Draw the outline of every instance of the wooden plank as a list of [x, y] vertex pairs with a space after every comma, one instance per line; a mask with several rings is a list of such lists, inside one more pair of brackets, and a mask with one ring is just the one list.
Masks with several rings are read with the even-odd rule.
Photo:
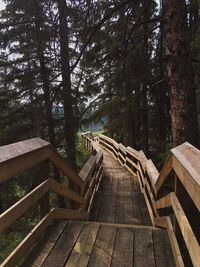
[[1, 233], [7, 229], [9, 227], [19, 218], [35, 203], [44, 195], [49, 191], [50, 185], [50, 179], [48, 179], [41, 184], [29, 193], [26, 195], [12, 206], [0, 215], [0, 233]]
[[187, 218], [179, 202], [177, 197], [176, 197], [175, 193], [171, 193], [171, 201], [173, 210], [177, 220], [185, 242], [187, 248], [189, 253], [194, 267], [199, 267], [200, 259], [200, 247], [198, 242]]
[[42, 267], [57, 266], [64, 266], [66, 263], [69, 257], [78, 238], [83, 228], [84, 224], [85, 223], [79, 222], [69, 222], [69, 223], [58, 240], [46, 259], [42, 266]]
[[128, 158], [126, 158], [126, 162], [127, 161], [137, 170], [138, 169], [138, 165], [134, 162]]
[[[48, 145], [47, 147], [43, 147], [33, 151], [22, 154], [19, 153], [19, 156], [14, 157], [15, 154], [13, 154], [13, 158], [8, 159], [7, 161], [2, 159], [2, 163], [0, 165], [0, 183], [2, 183], [12, 178], [39, 163], [49, 158], [50, 156], [49, 150], [48, 149]], [[2, 148], [1, 146], [0, 150], [0, 152]]]
[[168, 235], [170, 242], [172, 251], [174, 258], [175, 263], [177, 267], [185, 267], [179, 247], [175, 234], [173, 228], [170, 217], [165, 216], [167, 217], [164, 217], [154, 218], [154, 222], [156, 226], [160, 227], [165, 228], [167, 229]]
[[171, 154], [170, 154], [166, 160], [164, 165], [162, 169], [156, 182], [156, 192], [157, 194], [159, 190], [163, 184], [166, 178], [172, 169], [172, 162], [173, 158]]
[[198, 242], [196, 238], [188, 220], [177, 198], [176, 194], [172, 192], [158, 201], [156, 206], [159, 208], [163, 208], [165, 207], [172, 206], [175, 215], [177, 220], [185, 242], [187, 248], [194, 266], [195, 267], [197, 267], [199, 262], [200, 262], [200, 247]]
[[146, 167], [147, 159], [143, 151], [141, 149], [138, 153], [139, 157], [139, 161], [143, 170], [144, 173], [146, 169]]
[[151, 211], [153, 215], [153, 217], [155, 216], [159, 216], [155, 205], [155, 198], [153, 194], [153, 192], [151, 188], [147, 179], [146, 178], [145, 186], [145, 190], [142, 192], [146, 193], [146, 194], [148, 198], [151, 209]]
[[108, 173], [104, 167], [103, 174], [103, 175], [101, 183], [99, 187], [99, 190], [102, 191], [111, 191], [112, 185], [112, 181], [113, 177], [112, 176], [109, 172]]
[[143, 224], [146, 225], [155, 225], [152, 222], [151, 218], [150, 217], [149, 211], [145, 200], [144, 195], [141, 195], [138, 200], [139, 200], [139, 204], [143, 220]]
[[91, 223], [85, 225], [75, 245], [67, 262], [65, 266], [66, 267], [75, 267], [73, 266], [80, 267], [86, 267], [88, 264], [90, 256], [92, 252], [93, 247], [98, 233], [100, 225]]
[[115, 222], [116, 214], [116, 196], [111, 194], [109, 195], [102, 195], [102, 200], [100, 209], [98, 219], [101, 222]]
[[166, 195], [160, 199], [156, 201], [156, 208], [158, 209], [167, 208], [165, 207], [170, 207], [171, 205], [171, 193]]
[[144, 188], [144, 191], [143, 191], [146, 204], [150, 218], [153, 225], [154, 225], [154, 216], [150, 201], [149, 200], [145, 190]]
[[116, 199], [116, 223], [124, 224], [125, 222], [124, 207], [124, 201], [123, 197], [118, 196]]
[[[50, 212], [50, 199], [49, 192], [48, 192], [40, 198], [39, 203], [40, 213], [40, 217], [41, 219], [47, 214]], [[42, 182], [49, 178], [49, 170], [50, 172], [49, 166], [50, 168], [48, 160], [45, 161], [39, 164], [39, 177], [41, 178], [37, 179]]]
[[124, 204], [124, 210], [125, 224], [134, 224], [134, 221], [135, 219], [133, 215], [133, 211], [132, 200], [130, 197], [126, 197], [126, 195], [124, 191], [124, 195], [125, 197], [123, 198]]
[[126, 150], [126, 152], [136, 159], [137, 160], [139, 160], [138, 151], [134, 149], [133, 148], [128, 146]]
[[136, 173], [126, 164], [124, 164], [124, 167], [134, 176], [136, 176]]
[[143, 188], [145, 184], [145, 177], [142, 169], [139, 163], [138, 165], [139, 176], [140, 180], [142, 189]]
[[148, 267], [146, 266], [152, 267], [156, 267], [155, 262], [154, 253], [153, 240], [152, 235], [152, 231], [148, 229], [137, 229], [134, 234], [134, 253], [133, 251], [134, 257], [134, 262], [133, 266], [136, 267]]
[[175, 263], [177, 267], [186, 267], [183, 262], [183, 260], [178, 244], [173, 228], [171, 221], [169, 217], [166, 217], [166, 221], [168, 234], [170, 240], [172, 251], [172, 252], [174, 256]]
[[51, 190], [58, 194], [76, 202], [82, 204], [84, 203], [84, 198], [77, 193], [69, 189], [67, 185], [61, 184], [56, 181], [57, 180], [52, 179], [50, 180], [51, 182]]
[[185, 142], [185, 143], [171, 150], [171, 152], [174, 156], [185, 168], [190, 175], [196, 183], [197, 184], [200, 186], [200, 167], [199, 163], [200, 159], [200, 150], [199, 150], [187, 142]]
[[[115, 223], [99, 222], [94, 222], [93, 220], [92, 224], [99, 224], [103, 226], [104, 225], [113, 227], [118, 228], [129, 228], [134, 230], [135, 229], [145, 229], [157, 231], [157, 230], [160, 231], [160, 228], [155, 227], [148, 225], [141, 225], [125, 224]], [[88, 221], [84, 221], [82, 222], [88, 223]]]
[[101, 267], [105, 267], [110, 266], [112, 258], [113, 250], [114, 243], [115, 239], [116, 228], [112, 226], [105, 225], [101, 225], [95, 242], [90, 259], [88, 265], [88, 267], [94, 267], [92, 266]]
[[[191, 157], [191, 162], [188, 158], [186, 159], [183, 154], [182, 158], [177, 156], [178, 153], [176, 153], [177, 159], [174, 155], [173, 157], [173, 161], [172, 165], [175, 172], [193, 201], [196, 206], [200, 212], [200, 173], [199, 168], [198, 168], [194, 170], [193, 167], [194, 169], [192, 158], [193, 160], [192, 154]], [[198, 162], [200, 162], [200, 157], [196, 157], [198, 158]], [[196, 163], [195, 166], [196, 168]]]
[[95, 176], [94, 176], [91, 181], [89, 185], [88, 189], [85, 195], [84, 204], [82, 208], [82, 210], [87, 210], [88, 208], [89, 203], [91, 195], [92, 195], [96, 182]]
[[53, 147], [50, 147], [49, 149], [50, 155], [50, 159], [52, 162], [63, 174], [69, 178], [77, 185], [81, 188], [83, 186], [83, 182], [82, 180], [73, 168], [65, 162]]
[[79, 173], [79, 175], [84, 182], [86, 181], [89, 176], [91, 176], [91, 174], [94, 169], [96, 165], [96, 157], [94, 156], [90, 156], [90, 157], [85, 164]]
[[91, 209], [90, 211], [89, 218], [90, 221], [96, 221], [98, 220], [99, 212], [102, 200], [102, 198], [98, 191], [95, 194]]
[[34, 243], [44, 231], [47, 227], [53, 220], [53, 217], [54, 215], [52, 211], [44, 217], [33, 229], [22, 241], [14, 250], [4, 261], [1, 265], [1, 267], [9, 267], [16, 266], [16, 264], [21, 258], [30, 248], [33, 243], [34, 245]]
[[54, 246], [57, 240], [58, 240], [64, 229], [68, 223], [66, 221], [62, 221], [60, 222], [56, 222], [49, 226], [41, 240], [39, 240], [36, 244], [34, 248], [28, 256], [20, 267], [25, 267], [29, 266], [34, 267], [38, 267], [42, 266], [42, 265]]
[[134, 224], [139, 225], [145, 224], [144, 223], [144, 221], [142, 212], [139, 201], [140, 201], [140, 198], [143, 197], [138, 194], [134, 194], [132, 198], [132, 204], [133, 214], [134, 220]]
[[133, 243], [134, 231], [130, 229], [126, 228], [118, 228], [116, 234], [115, 242], [112, 260], [111, 267], [132, 267], [133, 265]]
[[106, 147], [109, 152], [116, 153], [116, 151], [112, 146], [111, 144], [110, 146], [110, 144], [106, 142], [101, 139], [100, 142], [100, 144], [104, 146], [104, 149]]
[[157, 231], [152, 231], [153, 235], [154, 251], [155, 257], [156, 267], [175, 267], [175, 263], [173, 257], [169, 240], [168, 235], [166, 230], [161, 230]]
[[46, 147], [50, 145], [49, 143], [39, 138], [31, 138], [33, 139], [26, 140], [11, 144], [3, 146], [0, 147], [0, 166], [3, 164], [7, 163], [8, 161], [14, 159], [12, 158], [17, 158], [23, 156], [28, 153], [30, 153], [39, 149]]
[[155, 187], [155, 185], [158, 179], [159, 175], [159, 173], [157, 169], [152, 161], [153, 160], [148, 160], [146, 164], [146, 171], [150, 180], [152, 187], [154, 190], [154, 192], [156, 192]]
[[57, 208], [52, 209], [54, 210], [54, 219], [58, 219], [62, 220], [60, 219], [67, 220], [87, 220], [88, 216], [87, 212], [83, 211], [75, 210], [71, 209]]

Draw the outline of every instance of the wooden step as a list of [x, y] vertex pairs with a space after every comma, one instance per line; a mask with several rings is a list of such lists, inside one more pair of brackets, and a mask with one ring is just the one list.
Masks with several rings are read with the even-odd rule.
[[170, 267], [175, 267], [167, 233], [165, 230], [156, 229], [152, 227], [124, 226], [101, 223], [82, 222], [76, 221], [77, 222], [72, 221], [70, 222], [64, 222], [65, 226], [62, 225], [61, 229], [62, 233], [58, 234], [57, 239], [52, 238], [54, 231], [58, 231], [58, 227], [51, 226], [51, 236], [47, 230], [47, 232], [36, 247], [33, 250], [22, 266], [37, 266], [50, 267], [54, 266], [59, 267], [73, 267], [77, 266], [84, 267], [104, 266], [117, 267]]
[[114, 192], [108, 191], [97, 191], [95, 194], [89, 216], [89, 220], [94, 221], [104, 222], [111, 223], [134, 224], [139, 225], [152, 225], [146, 205], [144, 198], [142, 193], [137, 192], [131, 193], [133, 192], [118, 191]]

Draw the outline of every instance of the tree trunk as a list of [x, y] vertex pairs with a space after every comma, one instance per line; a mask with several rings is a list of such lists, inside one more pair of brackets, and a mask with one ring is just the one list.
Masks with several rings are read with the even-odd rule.
[[[42, 42], [43, 38], [42, 37], [42, 33], [40, 29], [42, 28], [42, 24], [41, 22], [42, 16], [40, 11], [40, 7], [37, 1], [35, 1], [35, 25], [36, 29], [37, 49], [40, 66], [40, 73], [43, 86], [44, 93], [44, 97], [46, 113], [47, 120], [48, 134], [49, 140], [51, 145], [55, 148], [57, 148], [56, 138], [55, 137], [54, 122], [52, 110], [52, 105], [50, 97], [50, 86], [49, 81], [48, 70], [46, 66], [46, 63], [44, 54], [44, 50]], [[59, 182], [61, 182], [60, 174], [59, 170], [55, 167], [53, 167], [54, 179], [58, 181]], [[59, 207], [63, 207], [65, 206], [63, 197], [58, 196], [58, 201]]]
[[[58, 5], [59, 19], [59, 23], [60, 45], [60, 50], [62, 74], [63, 90], [64, 115], [65, 125], [65, 135], [66, 145], [67, 159], [70, 164], [76, 169], [76, 157], [75, 144], [76, 130], [76, 126], [73, 109], [73, 102], [71, 84], [70, 70], [69, 57], [68, 31], [67, 16], [67, 8], [65, 0], [57, 0]], [[74, 191], [79, 192], [79, 188], [69, 179], [68, 182], [69, 188]], [[70, 201], [69, 204], [71, 208], [77, 208], [74, 202]]]
[[172, 121], [172, 127], [173, 145], [176, 146], [186, 141], [198, 147], [199, 145], [199, 135], [197, 123], [197, 112], [194, 82], [189, 46], [187, 38], [187, 10], [185, 0], [169, 0], [164, 3], [165, 10], [164, 33], [166, 52], [165, 50], [167, 63], [166, 66], [166, 73], [170, 88], [171, 111]]
[[63, 91], [64, 112], [65, 128], [65, 136], [67, 148], [67, 158], [70, 163], [75, 167], [76, 165], [75, 142], [75, 119], [73, 113], [73, 102], [71, 86], [70, 72], [69, 57], [68, 34], [67, 14], [67, 10], [66, 1], [64, 0], [58, 0], [59, 22], [60, 20], [59, 29], [60, 38], [61, 60], [62, 73]]
[[[145, 23], [143, 26], [144, 37], [143, 46], [143, 80], [140, 87], [141, 101], [141, 139], [142, 149], [147, 156], [148, 156], [149, 152], [149, 144], [148, 123], [148, 105], [147, 96], [149, 77], [149, 61], [148, 46], [149, 48], [148, 41], [148, 23]], [[146, 7], [150, 4], [145, 0], [144, 1], [144, 9], [146, 9], [146, 10], [143, 17], [144, 21], [148, 21], [149, 19], [149, 8]]]

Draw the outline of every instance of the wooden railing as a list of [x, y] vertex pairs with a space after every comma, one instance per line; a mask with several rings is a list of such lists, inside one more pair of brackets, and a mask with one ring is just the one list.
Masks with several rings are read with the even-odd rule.
[[[4, 261], [0, 266], [16, 266], [16, 264], [31, 247], [31, 246], [40, 236], [43, 231], [56, 219], [83, 220], [87, 220], [88, 214], [90, 207], [91, 200], [102, 173], [102, 165], [103, 155], [102, 150], [97, 148], [94, 142], [94, 148], [91, 141], [90, 144], [93, 153], [78, 175], [75, 170], [74, 170], [62, 159], [54, 148], [47, 142], [38, 138], [32, 139], [5, 146], [0, 147], [0, 184], [4, 183], [12, 179], [18, 175], [38, 164], [42, 163], [45, 170], [43, 173], [45, 176], [42, 182], [17, 202], [1, 214], [0, 215], [0, 233], [2, 233], [10, 227], [34, 205], [38, 203], [40, 207], [40, 215], [41, 219], [38, 223], [25, 238]], [[50, 206], [49, 192], [51, 191], [71, 201], [75, 202], [78, 209], [70, 209], [57, 207], [51, 209]], [[49, 164], [53, 164], [62, 174], [72, 181], [78, 190], [78, 192], [70, 190], [67, 185], [60, 183], [54, 179], [49, 177]]]
[[[160, 173], [158, 171], [152, 161], [146, 157], [142, 151], [137, 151], [131, 148], [118, 143], [114, 140], [104, 135], [99, 135], [98, 139], [100, 145], [111, 153], [119, 161], [121, 165], [128, 169], [133, 175], [137, 176], [141, 190], [144, 195], [151, 219], [153, 225], [167, 229], [176, 265], [182, 267], [190, 267], [188, 266], [200, 267], [200, 180], [200, 151], [188, 143], [185, 143], [171, 150], [169, 155]], [[91, 139], [88, 134], [85, 135], [87, 146], [90, 147]]]

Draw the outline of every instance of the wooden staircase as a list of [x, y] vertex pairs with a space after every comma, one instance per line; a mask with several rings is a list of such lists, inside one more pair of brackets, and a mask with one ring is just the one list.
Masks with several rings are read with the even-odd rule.
[[[147, 159], [142, 151], [137, 151], [129, 147], [126, 147], [112, 139], [102, 135], [94, 139], [90, 133], [86, 133], [81, 136], [86, 147], [93, 153], [79, 174], [70, 167], [47, 142], [37, 138], [5, 146], [0, 148], [0, 183], [4, 183], [19, 174], [38, 164], [43, 170], [44, 177], [36, 187], [8, 209], [0, 215], [0, 233], [5, 232], [11, 225], [28, 211], [32, 206], [37, 204], [40, 208], [40, 215], [41, 219], [26, 237], [4, 261], [0, 266], [111, 266], [158, 267], [171, 266], [200, 267], [200, 230], [199, 226], [200, 218], [200, 151], [186, 143], [172, 150], [160, 174], [151, 160]], [[74, 202], [74, 209], [55, 207], [51, 207], [49, 192], [53, 192], [62, 197]], [[57, 168], [60, 172], [74, 183], [74, 191], [70, 190], [67, 185], [59, 183], [51, 174], [51, 165]]]

